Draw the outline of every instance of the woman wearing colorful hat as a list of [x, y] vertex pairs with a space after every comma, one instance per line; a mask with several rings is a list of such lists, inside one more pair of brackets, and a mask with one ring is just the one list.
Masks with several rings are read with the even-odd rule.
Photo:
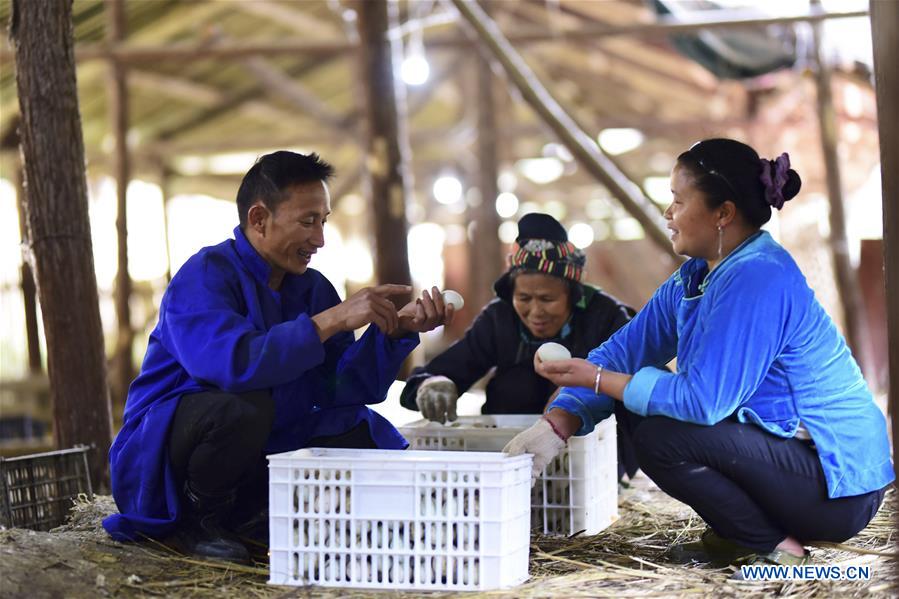
[[[804, 545], [814, 541], [843, 542], [863, 529], [876, 513], [894, 476], [885, 422], [842, 336], [817, 300], [790, 254], [760, 227], [800, 190], [800, 179], [784, 153], [775, 160], [761, 159], [751, 147], [730, 139], [710, 139], [697, 144], [679, 156], [670, 178], [674, 199], [665, 214], [675, 251], [690, 258], [660, 287], [638, 316], [583, 359], [534, 363], [537, 372], [562, 388], [542, 420], [509, 442], [508, 453], [533, 453], [538, 472], [561, 448], [571, 434], [585, 434], [620, 405], [645, 418], [634, 430], [639, 467], [669, 495], [691, 506], [710, 526], [699, 542], [672, 547], [668, 554], [674, 559], [719, 562], [748, 561], [795, 565], [809, 559]], [[677, 356], [677, 373], [663, 368]]]
[[[496, 298], [483, 309], [461, 340], [423, 366], [413, 371], [402, 393], [401, 404], [407, 408], [420, 411], [425, 418], [440, 422], [455, 420], [457, 397], [491, 370], [496, 369], [486, 388], [486, 401], [482, 409], [483, 414], [541, 414], [558, 386], [534, 372], [534, 356], [538, 346], [551, 341], [564, 345], [575, 357], [582, 357], [630, 320], [634, 312], [614, 298], [583, 282], [585, 255], [568, 240], [566, 231], [559, 222], [547, 214], [531, 213], [520, 218], [515, 251], [510, 257], [510, 268], [495, 283]], [[619, 471], [633, 475], [636, 470], [636, 459], [628, 440], [628, 434], [619, 421]], [[627, 418], [626, 410], [621, 409], [622, 417]]]

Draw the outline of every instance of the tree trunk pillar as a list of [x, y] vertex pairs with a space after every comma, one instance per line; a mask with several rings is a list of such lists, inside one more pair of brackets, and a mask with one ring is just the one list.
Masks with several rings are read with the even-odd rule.
[[88, 210], [85, 159], [76, 85], [71, 2], [34, 2], [30, 0], [13, 0], [13, 18], [9, 29], [16, 56], [16, 77], [22, 122], [20, 132], [25, 178], [28, 234], [25, 252], [35, 274], [47, 344], [48, 365], [56, 443], [60, 448], [85, 443], [93, 448], [89, 455], [91, 476], [96, 488], [108, 487], [107, 457], [112, 437], [112, 423]]
[[[361, 67], [367, 128], [364, 151], [366, 171], [366, 194], [374, 215], [375, 254], [374, 258], [377, 283], [411, 284], [407, 243], [406, 201], [409, 195], [408, 182], [410, 177], [407, 161], [409, 146], [405, 122], [405, 87], [395, 81], [394, 67], [401, 59], [399, 44], [387, 36], [388, 29], [397, 25], [397, 4], [395, 0], [363, 0], [357, 4]], [[394, 303], [402, 307], [410, 298], [393, 297]]]

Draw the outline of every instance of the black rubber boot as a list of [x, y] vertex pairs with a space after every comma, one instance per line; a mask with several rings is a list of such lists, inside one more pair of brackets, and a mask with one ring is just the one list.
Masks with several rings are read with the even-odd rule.
[[725, 566], [743, 557], [756, 554], [756, 550], [738, 544], [730, 540], [720, 537], [709, 527], [704, 532], [699, 540], [691, 542], [673, 545], [664, 553], [668, 560], [675, 563], [686, 564], [691, 562], [708, 563], [718, 566]]
[[253, 546], [252, 549], [258, 548], [267, 550], [269, 546], [269, 512], [267, 506], [234, 527], [233, 531], [242, 541]]
[[223, 528], [222, 521], [233, 508], [235, 497], [233, 492], [223, 495], [213, 496], [197, 493], [185, 482], [183, 494], [186, 500], [184, 517], [179, 535], [181, 543], [185, 551], [199, 557], [242, 563], [249, 563], [249, 555], [245, 546], [230, 532]]

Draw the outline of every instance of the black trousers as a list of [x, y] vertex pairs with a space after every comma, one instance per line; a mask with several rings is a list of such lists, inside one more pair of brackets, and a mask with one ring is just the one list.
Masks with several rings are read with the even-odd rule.
[[[220, 496], [236, 491], [236, 521], [261, 509], [267, 504], [267, 465], [263, 451], [271, 431], [274, 414], [274, 403], [268, 390], [238, 394], [214, 391], [185, 395], [180, 400], [169, 435], [168, 444], [169, 458], [180, 486], [189, 481], [194, 491], [207, 496]], [[353, 428], [339, 435], [311, 439], [306, 445], [312, 447], [375, 448], [367, 423], [363, 421]]]
[[621, 401], [614, 401], [614, 412], [616, 419], [617, 451], [618, 463], [618, 479], [621, 480], [625, 474], [630, 478], [634, 477], [639, 467], [634, 438], [636, 429], [645, 418], [628, 410]]
[[712, 426], [702, 426], [657, 416], [643, 419], [635, 431], [636, 451], [640, 467], [663, 491], [693, 508], [718, 535], [754, 549], [770, 552], [789, 535], [803, 542], [823, 541], [842, 542], [852, 537], [864, 528], [879, 510], [886, 488], [861, 495], [832, 499], [828, 497], [825, 478], [817, 453], [810, 442], [778, 438], [753, 425], [727, 420]]

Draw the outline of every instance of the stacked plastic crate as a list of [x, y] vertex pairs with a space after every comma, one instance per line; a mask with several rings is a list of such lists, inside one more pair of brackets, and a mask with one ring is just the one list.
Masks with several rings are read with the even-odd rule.
[[527, 579], [529, 547], [530, 456], [511, 457], [498, 453], [427, 451], [392, 451], [313, 448], [269, 456], [270, 488], [270, 582], [274, 584], [421, 590], [488, 590], [516, 585]]
[[[612, 417], [598, 424], [590, 434], [569, 439], [567, 446], [547, 467], [532, 489], [531, 527], [546, 534], [568, 535], [582, 531], [588, 535], [598, 534], [618, 518], [617, 501], [617, 452], [615, 419]], [[512, 437], [533, 424], [540, 415], [486, 415], [459, 417], [457, 421], [444, 425], [423, 420], [417, 421], [399, 429], [409, 442], [411, 449], [499, 452]]]

